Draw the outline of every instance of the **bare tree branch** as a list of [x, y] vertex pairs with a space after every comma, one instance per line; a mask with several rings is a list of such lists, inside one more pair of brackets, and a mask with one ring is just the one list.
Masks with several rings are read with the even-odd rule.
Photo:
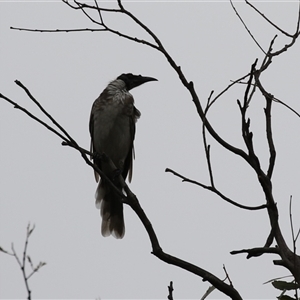
[[270, 155], [269, 160], [269, 165], [267, 173], [267, 176], [271, 179], [273, 172], [275, 164], [276, 154], [275, 146], [274, 144], [272, 131], [271, 118], [271, 109], [272, 101], [273, 97], [271, 95], [267, 95], [265, 96], [266, 102], [266, 108], [264, 109], [266, 118], [266, 129], [267, 139], [269, 147], [269, 151]]
[[278, 26], [274, 23], [268, 18], [259, 10], [252, 4], [249, 1], [245, 0], [246, 4], [247, 4], [253, 9], [264, 19], [275, 28], [283, 34], [289, 37], [293, 38], [293, 35], [290, 34], [285, 31]]
[[8, 102], [14, 106], [14, 108], [18, 109], [22, 111], [26, 114], [31, 118], [33, 119], [45, 127], [49, 130], [54, 133], [62, 139], [66, 141], [66, 139], [63, 135], [53, 128], [43, 121], [38, 118], [34, 115], [28, 111], [28, 110], [21, 106], [20, 105], [9, 98], [0, 93], [0, 98], [1, 98]]
[[[247, 74], [233, 81], [231, 81], [231, 83], [216, 96], [212, 99], [214, 100], [208, 101], [205, 111], [205, 115], [207, 112], [214, 103], [224, 94], [232, 87], [238, 83], [242, 83], [240, 82], [249, 76], [250, 76], [250, 73]], [[210, 99], [212, 95], [211, 93], [211, 96], [208, 98]]]
[[60, 33], [77, 32], [84, 32], [86, 31], [95, 32], [108, 31], [105, 29], [87, 28], [69, 29], [34, 29], [15, 27], [10, 27], [10, 29], [15, 30], [31, 32], [35, 32], [50, 33]]
[[232, 287], [233, 287], [233, 284], [230, 278], [226, 268], [224, 264], [223, 265], [223, 269], [225, 273], [226, 277], [224, 281], [225, 281], [227, 278], [229, 282]]
[[67, 138], [71, 141], [76, 144], [76, 143], [74, 140], [62, 126], [47, 112], [41, 104], [37, 101], [26, 87], [18, 80], [16, 80], [15, 83], [23, 89], [31, 100], [34, 102], [43, 113]]
[[178, 177], [182, 179], [183, 182], [187, 182], [200, 186], [205, 189], [209, 190], [213, 192], [223, 199], [227, 202], [233, 205], [246, 210], [258, 210], [265, 209], [267, 206], [265, 204], [258, 206], [246, 206], [232, 200], [227, 197], [220, 192], [213, 186], [208, 186], [198, 182], [194, 180], [192, 180], [176, 172], [169, 168], [166, 168], [165, 172], [169, 172]]
[[233, 255], [243, 253], [248, 253], [247, 257], [246, 258], [248, 259], [252, 257], [256, 257], [260, 256], [264, 254], [276, 254], [280, 255], [280, 251], [278, 248], [272, 247], [274, 248], [266, 247], [259, 247], [250, 249], [234, 250], [229, 253]]
[[239, 19], [242, 23], [248, 33], [256, 44], [265, 55], [267, 53], [264, 50], [255, 38], [248, 27], [247, 26], [246, 24], [238, 12], [235, 6], [234, 5], [232, 0], [230, 0], [230, 3], [235, 12]]
[[[44, 262], [39, 262], [39, 263], [35, 268], [31, 260], [31, 259], [27, 253], [29, 238], [36, 227], [33, 224], [32, 228], [29, 223], [27, 227], [26, 237], [24, 247], [22, 259], [21, 261], [14, 248], [14, 244], [12, 242], [11, 248], [12, 252], [7, 251], [0, 247], [0, 251], [9, 255], [15, 257], [16, 260], [21, 270], [25, 285], [27, 292], [27, 299], [30, 300], [32, 299], [31, 294], [32, 294], [31, 290], [29, 286], [29, 280], [33, 274], [34, 274], [39, 271], [40, 268], [46, 265], [46, 263]], [[32, 268], [32, 272], [28, 275], [27, 276], [26, 267], [26, 258], [30, 264]]]
[[168, 295], [167, 299], [170, 300], [174, 300], [173, 295], [173, 291], [174, 291], [173, 287], [173, 283], [174, 282], [170, 281], [170, 285], [168, 287]]
[[273, 97], [273, 101], [276, 102], [280, 103], [281, 104], [286, 107], [294, 113], [299, 117], [300, 117], [300, 114], [295, 110], [291, 107], [282, 101], [277, 98]]
[[290, 224], [292, 237], [293, 247], [293, 251], [296, 257], [296, 245], [297, 235], [295, 238], [294, 229], [293, 223], [292, 210], [292, 196], [290, 196], [289, 209]]

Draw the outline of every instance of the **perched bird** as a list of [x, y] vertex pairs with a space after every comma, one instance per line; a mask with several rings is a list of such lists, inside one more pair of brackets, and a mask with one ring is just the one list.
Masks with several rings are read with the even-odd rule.
[[[135, 124], [137, 120], [141, 115], [139, 111], [134, 105], [134, 101], [133, 97], [129, 91], [134, 88], [144, 83], [151, 81], [156, 81], [157, 79], [129, 73], [121, 75], [114, 80], [110, 82], [93, 104], [91, 112], [89, 127], [91, 138], [91, 152], [94, 153], [93, 160], [98, 167], [121, 191], [122, 189], [117, 179], [117, 175], [121, 174], [125, 180], [128, 174], [130, 182], [132, 177], [132, 167], [134, 155], [134, 150]], [[100, 211], [102, 218], [101, 232], [103, 236], [107, 236], [112, 235], [117, 238], [123, 238], [125, 231], [122, 199], [102, 177], [98, 185], [96, 193], [96, 206]], [[113, 172], [106, 161], [101, 159], [101, 153], [109, 157], [118, 170]], [[99, 174], [95, 172], [95, 176], [97, 183], [99, 180]]]

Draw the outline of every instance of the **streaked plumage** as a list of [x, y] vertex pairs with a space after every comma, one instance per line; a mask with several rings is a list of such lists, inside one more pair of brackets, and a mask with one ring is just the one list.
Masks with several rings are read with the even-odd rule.
[[[132, 175], [132, 165], [134, 154], [134, 148], [133, 143], [135, 135], [135, 124], [141, 113], [135, 108], [133, 96], [129, 92], [129, 90], [146, 82], [156, 80], [155, 78], [138, 76], [131, 74], [123, 74], [109, 84], [95, 101], [92, 107], [89, 126], [91, 137], [91, 152], [101, 154], [105, 153], [112, 161], [125, 180], [128, 174], [130, 182]], [[108, 236], [111, 234], [117, 238], [123, 238], [125, 231], [122, 200], [104, 179], [100, 179], [96, 193], [96, 207], [99, 208], [102, 218], [101, 232], [103, 236]], [[98, 158], [94, 158], [94, 162], [121, 191], [120, 183], [116, 179], [116, 173], [112, 172], [107, 164]], [[95, 173], [95, 177], [97, 182], [99, 181], [99, 174]]]

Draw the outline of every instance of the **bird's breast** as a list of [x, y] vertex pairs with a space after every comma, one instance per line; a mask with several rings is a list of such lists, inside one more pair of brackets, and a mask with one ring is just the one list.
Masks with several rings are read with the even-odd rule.
[[121, 168], [130, 150], [132, 144], [132, 140], [130, 126], [130, 117], [131, 119], [130, 111], [133, 110], [133, 105], [129, 103], [125, 103], [120, 101], [111, 101], [94, 113], [94, 150], [99, 153], [104, 153], [109, 156], [117, 167]]

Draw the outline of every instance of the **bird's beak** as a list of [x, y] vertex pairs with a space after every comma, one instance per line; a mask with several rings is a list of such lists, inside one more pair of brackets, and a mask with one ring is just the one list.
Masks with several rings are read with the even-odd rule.
[[147, 82], [154, 81], [159, 81], [156, 78], [143, 76], [139, 75], [137, 76], [136, 76], [131, 80], [130, 85], [130, 89], [134, 88], [143, 84]]
[[155, 78], [151, 77], [146, 77], [139, 75], [139, 76], [141, 80], [141, 84], [146, 82], [153, 81], [159, 81]]

